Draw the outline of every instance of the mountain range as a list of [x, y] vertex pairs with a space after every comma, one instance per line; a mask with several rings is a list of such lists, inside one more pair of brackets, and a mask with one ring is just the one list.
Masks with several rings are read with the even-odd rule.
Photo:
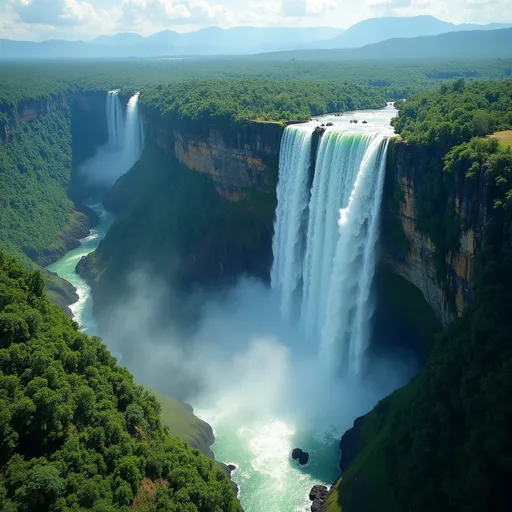
[[[89, 42], [79, 41], [50, 40], [41, 42], [19, 41], [0, 39], [0, 58], [6, 59], [31, 58], [113, 58], [212, 55], [238, 55], [295, 50], [319, 50], [360, 48], [398, 38], [416, 38], [420, 36], [433, 36], [454, 32], [466, 34], [476, 31], [480, 34], [487, 31], [492, 33], [509, 26], [504, 24], [477, 25], [469, 24], [457, 25], [439, 20], [430, 16], [378, 18], [365, 20], [354, 25], [345, 31], [329, 27], [297, 28], [262, 27], [237, 27], [226, 29], [211, 27], [192, 32], [182, 33], [167, 30], [145, 37], [135, 33], [122, 33], [110, 36], [101, 36]], [[380, 51], [372, 49], [360, 53], [364, 55]], [[342, 53], [349, 59], [350, 54]], [[411, 53], [405, 48], [404, 53]], [[463, 36], [462, 40], [471, 36]]]
[[415, 60], [424, 59], [469, 59], [473, 60], [504, 59], [512, 59], [512, 28], [505, 29], [454, 32], [431, 36], [425, 36], [409, 38], [395, 38], [357, 48], [325, 50], [318, 49], [262, 53], [250, 58], [265, 60], [345, 61], [364, 60], [409, 59]]

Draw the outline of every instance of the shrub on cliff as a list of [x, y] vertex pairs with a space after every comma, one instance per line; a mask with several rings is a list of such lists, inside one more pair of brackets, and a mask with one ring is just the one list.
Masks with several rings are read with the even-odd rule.
[[42, 291], [42, 281], [38, 271], [32, 274], [0, 250], [0, 509], [7, 511], [58, 511], [91, 509], [97, 511], [127, 510], [134, 501], [141, 502], [140, 493], [149, 486], [155, 489], [137, 510], [177, 510], [219, 512], [236, 512], [240, 508], [226, 475], [209, 459], [168, 434], [160, 419], [160, 407], [153, 395], [135, 383], [127, 370], [119, 366], [100, 340], [86, 335], [56, 307], [50, 304]]

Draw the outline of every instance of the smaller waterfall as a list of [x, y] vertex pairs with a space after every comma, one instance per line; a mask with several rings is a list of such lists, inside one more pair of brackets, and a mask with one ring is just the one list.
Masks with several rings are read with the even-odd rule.
[[119, 90], [112, 90], [107, 93], [106, 104], [107, 119], [108, 139], [108, 144], [113, 147], [120, 147], [123, 141], [124, 125], [122, 107], [118, 96]]
[[97, 148], [95, 155], [80, 166], [80, 171], [92, 185], [102, 187], [111, 187], [119, 177], [128, 172], [141, 157], [144, 143], [143, 126], [138, 104], [139, 93], [133, 94], [124, 109], [119, 96], [119, 90], [112, 90], [107, 92], [106, 101], [106, 118], [108, 139], [105, 144]]

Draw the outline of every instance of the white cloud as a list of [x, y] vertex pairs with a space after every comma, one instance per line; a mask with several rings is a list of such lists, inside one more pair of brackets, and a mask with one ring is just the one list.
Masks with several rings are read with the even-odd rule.
[[458, 23], [512, 22], [512, 0], [6, 0], [0, 0], [0, 37], [39, 40], [47, 38], [86, 39], [99, 35], [125, 31], [134, 31], [146, 35], [165, 29], [191, 30], [207, 26], [228, 27], [238, 25], [269, 26], [333, 26], [346, 28], [368, 17], [431, 15], [447, 21]]
[[44, 25], [56, 27], [61, 26], [74, 26], [97, 21], [98, 15], [92, 4], [85, 1], [75, 0], [13, 0], [11, 5], [18, 18], [21, 23]]
[[282, 0], [281, 12], [284, 17], [304, 17], [314, 15], [316, 16], [325, 14], [329, 11], [334, 11], [341, 5], [342, 1], [340, 0]]
[[218, 24], [223, 25], [228, 21], [232, 21], [229, 11], [224, 6], [210, 3], [205, 0], [124, 0], [121, 5], [119, 22], [124, 27], [132, 29], [136, 29], [141, 26], [153, 25], [156, 28], [169, 28], [169, 24], [180, 24], [185, 23], [198, 25], [203, 24], [207, 25]]

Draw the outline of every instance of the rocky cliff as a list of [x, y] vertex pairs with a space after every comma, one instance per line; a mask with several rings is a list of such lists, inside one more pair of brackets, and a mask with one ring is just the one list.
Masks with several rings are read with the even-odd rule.
[[[443, 165], [441, 157], [425, 148], [395, 140], [390, 149], [387, 169], [384, 213], [383, 261], [391, 271], [402, 276], [421, 290], [425, 298], [444, 325], [461, 313], [473, 296], [472, 279], [474, 274], [476, 258], [482, 243], [482, 232], [486, 222], [489, 206], [486, 202], [482, 181], [459, 180], [454, 176], [443, 176]], [[447, 230], [452, 229], [453, 233], [440, 233], [437, 238], [432, 219], [437, 214]], [[454, 240], [448, 244], [444, 243], [449, 236]], [[440, 186], [432, 187], [436, 182]]]
[[146, 114], [145, 122], [147, 131], [156, 141], [159, 147], [168, 155], [172, 156], [189, 169], [204, 174], [210, 178], [220, 196], [232, 201], [239, 201], [247, 197], [249, 189], [267, 193], [274, 193], [277, 176], [277, 163], [284, 126], [280, 123], [262, 122], [249, 122], [241, 124], [226, 124], [220, 123], [204, 124], [181, 121], [166, 122]]

